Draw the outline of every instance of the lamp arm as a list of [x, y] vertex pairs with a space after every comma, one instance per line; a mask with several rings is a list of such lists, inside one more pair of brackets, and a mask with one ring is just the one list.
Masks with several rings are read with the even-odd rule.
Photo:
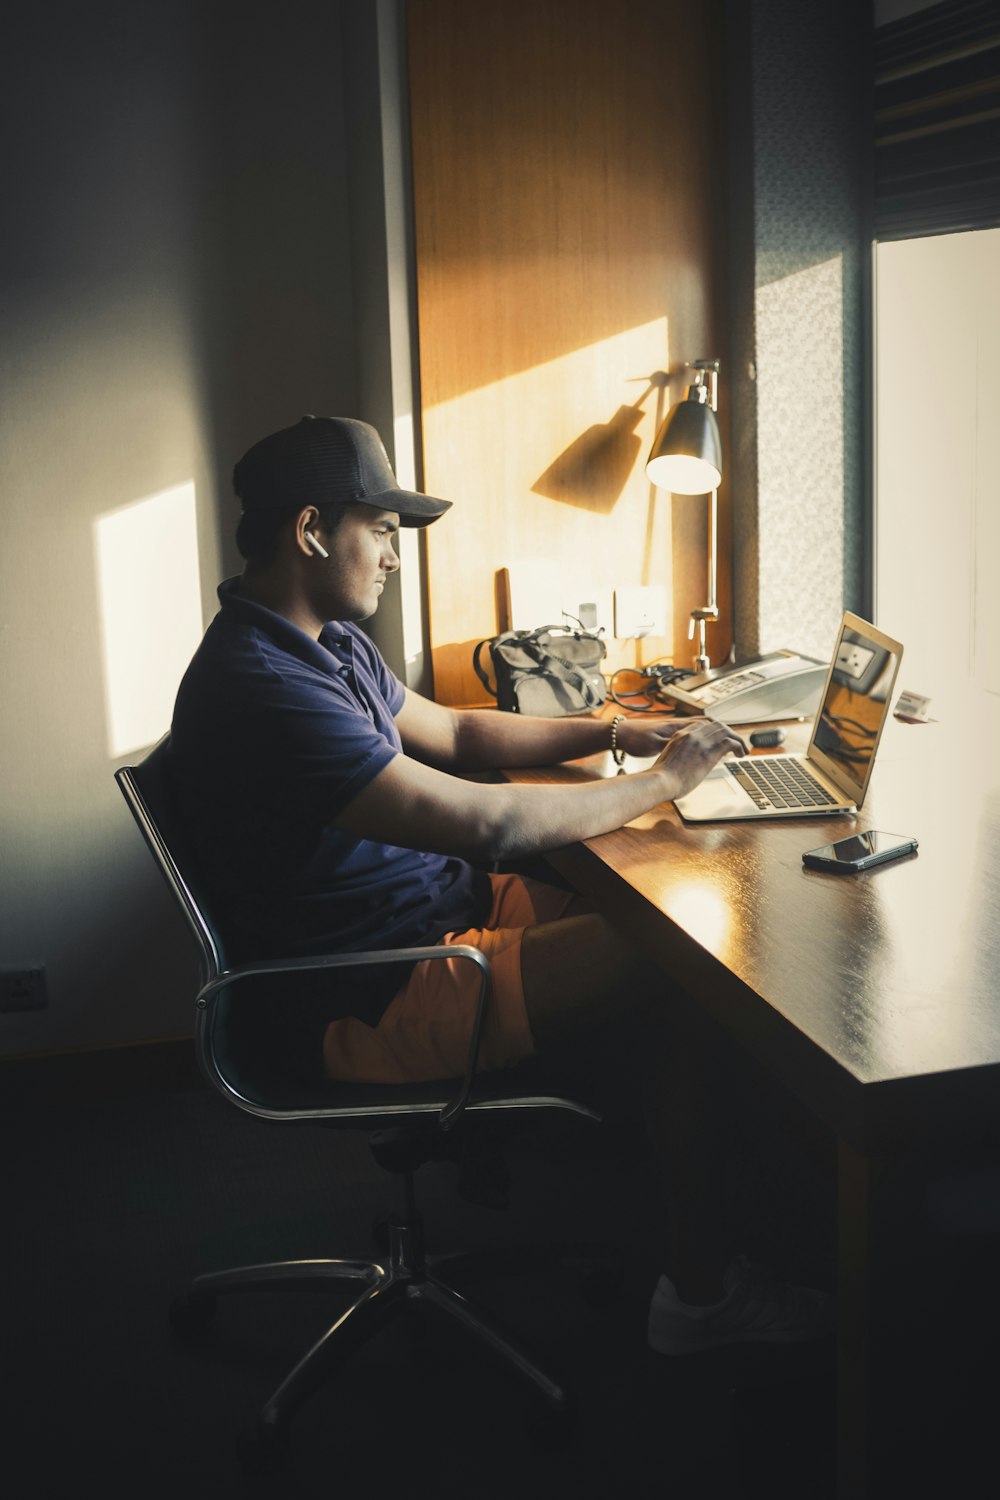
[[717, 489], [712, 490], [710, 502], [709, 535], [709, 606], [717, 611], [717, 572], [718, 550], [718, 506]]

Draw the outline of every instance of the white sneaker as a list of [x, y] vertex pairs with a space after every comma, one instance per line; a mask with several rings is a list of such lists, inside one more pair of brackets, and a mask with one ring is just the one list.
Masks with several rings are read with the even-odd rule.
[[663, 1354], [676, 1355], [699, 1352], [732, 1343], [751, 1341], [780, 1342], [803, 1342], [831, 1332], [833, 1324], [833, 1298], [820, 1291], [784, 1283], [755, 1268], [741, 1255], [728, 1268], [723, 1279], [726, 1295], [720, 1302], [705, 1307], [683, 1303], [667, 1276], [661, 1276], [652, 1296], [648, 1327], [649, 1347]]

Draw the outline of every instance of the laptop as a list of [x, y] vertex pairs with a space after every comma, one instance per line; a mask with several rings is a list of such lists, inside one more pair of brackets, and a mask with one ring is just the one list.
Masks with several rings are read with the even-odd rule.
[[892, 692], [903, 654], [902, 645], [853, 613], [844, 612], [807, 751], [803, 754], [782, 754], [724, 759], [696, 787], [674, 802], [685, 821], [696, 822], [828, 815], [860, 809], [868, 788], [881, 735], [889, 714]]

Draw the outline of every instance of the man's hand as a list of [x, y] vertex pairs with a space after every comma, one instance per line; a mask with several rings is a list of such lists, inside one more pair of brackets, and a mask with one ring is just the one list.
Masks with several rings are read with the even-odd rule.
[[746, 743], [726, 724], [707, 719], [684, 720], [669, 739], [652, 769], [663, 772], [669, 780], [669, 797], [671, 801], [693, 789], [718, 762], [725, 755], [733, 753], [741, 757], [747, 753]]
[[706, 722], [702, 716], [692, 717], [643, 717], [627, 718], [617, 726], [617, 745], [628, 755], [640, 758], [660, 755], [675, 735], [691, 726]]

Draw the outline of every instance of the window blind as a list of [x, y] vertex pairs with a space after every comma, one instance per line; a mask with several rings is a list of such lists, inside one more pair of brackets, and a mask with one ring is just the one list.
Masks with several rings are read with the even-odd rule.
[[883, 240], [1000, 226], [1000, 0], [949, 0], [875, 30], [875, 70], [874, 233]]

